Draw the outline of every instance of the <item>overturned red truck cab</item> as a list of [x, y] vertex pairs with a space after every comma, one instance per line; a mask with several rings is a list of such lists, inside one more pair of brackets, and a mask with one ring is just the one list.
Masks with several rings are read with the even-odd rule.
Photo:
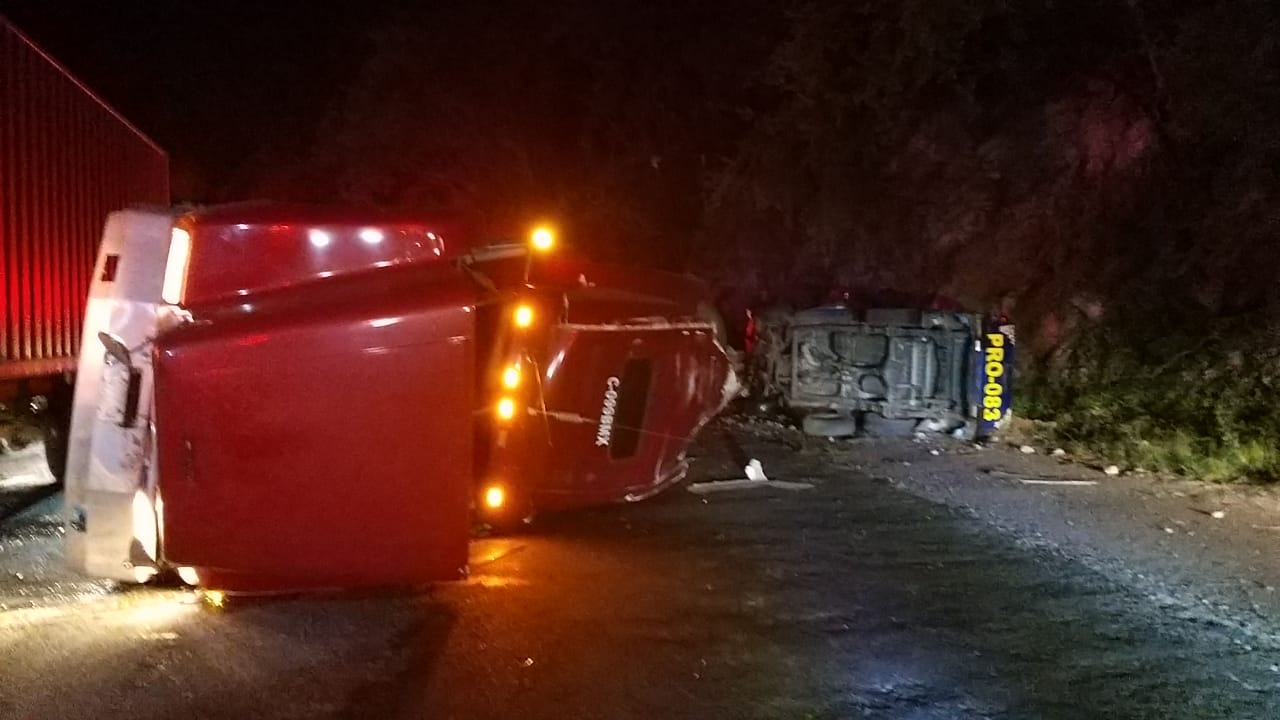
[[707, 310], [705, 286], [688, 277], [601, 265], [549, 250], [553, 236], [539, 229], [528, 244], [481, 244], [458, 225], [360, 212], [267, 204], [240, 204], [178, 214], [132, 211], [113, 214], [107, 223], [89, 297], [75, 399], [66, 479], [69, 561], [89, 575], [139, 582], [173, 569], [191, 584], [230, 591], [284, 591], [325, 587], [390, 586], [460, 578], [466, 573], [467, 545], [475, 519], [509, 525], [535, 511], [645, 499], [683, 479], [690, 440], [737, 392], [737, 378]]

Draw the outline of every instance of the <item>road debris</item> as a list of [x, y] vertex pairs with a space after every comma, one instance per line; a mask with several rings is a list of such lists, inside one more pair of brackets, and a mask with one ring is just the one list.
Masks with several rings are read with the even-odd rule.
[[1116, 465], [1111, 465], [1106, 467], [1104, 471], [1106, 475], [1111, 476], [1119, 476], [1121, 472], [1120, 468]]
[[1023, 445], [1020, 449], [1021, 453], [1029, 455], [1037, 453], [1034, 447], [1027, 445]]
[[815, 488], [813, 484], [804, 482], [794, 482], [770, 480], [734, 479], [736, 480], [714, 481], [689, 484], [687, 488], [689, 492], [702, 495], [714, 492], [766, 487], [789, 490], [807, 490]]
[[1034, 485], [1092, 486], [1098, 483], [1094, 480], [1074, 478], [1062, 478], [1054, 475], [1015, 473], [993, 468], [983, 468], [982, 471], [991, 476], [1015, 480], [1023, 484]]
[[688, 486], [688, 491], [700, 495], [714, 492], [759, 487], [770, 487], [791, 490], [807, 490], [815, 487], [810, 483], [769, 480], [765, 474], [762, 465], [758, 459], [752, 458], [744, 468], [746, 479], [739, 479], [693, 483]]

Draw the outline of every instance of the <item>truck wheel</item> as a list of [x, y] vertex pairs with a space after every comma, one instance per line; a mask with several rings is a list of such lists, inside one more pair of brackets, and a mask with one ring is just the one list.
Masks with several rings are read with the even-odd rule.
[[66, 470], [69, 436], [70, 432], [73, 395], [73, 385], [60, 382], [48, 396], [48, 406], [45, 411], [42, 425], [44, 446], [46, 461], [52, 475], [60, 485], [64, 480]]
[[857, 431], [857, 423], [853, 417], [837, 413], [816, 413], [806, 415], [802, 420], [802, 429], [805, 434], [811, 436], [833, 438], [854, 436]]

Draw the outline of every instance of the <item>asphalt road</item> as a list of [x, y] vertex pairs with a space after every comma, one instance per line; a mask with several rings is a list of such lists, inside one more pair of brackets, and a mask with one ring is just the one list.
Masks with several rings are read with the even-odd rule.
[[[0, 532], [0, 626], [0, 718], [549, 718], [1280, 718], [1280, 658], [1269, 635], [1165, 608], [1121, 579], [984, 522], [970, 511], [926, 498], [877, 473], [737, 429], [733, 432], [748, 455], [761, 459], [771, 477], [814, 484], [808, 491], [756, 488], [698, 496], [680, 489], [645, 504], [543, 519], [528, 535], [475, 542], [472, 579], [415, 596], [314, 597], [234, 602], [216, 610], [177, 590], [114, 591], [67, 577], [56, 567], [58, 525], [39, 513], [29, 513]], [[713, 434], [695, 467], [694, 481], [730, 478], [741, 473]], [[873, 466], [893, 450], [865, 444], [846, 453]]]

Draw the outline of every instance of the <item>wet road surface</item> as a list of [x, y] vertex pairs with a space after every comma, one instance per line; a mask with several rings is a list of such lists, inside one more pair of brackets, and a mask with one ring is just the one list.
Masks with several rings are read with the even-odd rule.
[[[1079, 563], [992, 529], [965, 512], [912, 495], [892, 483], [762, 439], [739, 437], [744, 451], [762, 460], [772, 477], [811, 482], [813, 490], [753, 489], [699, 496], [679, 490], [645, 504], [543, 519], [528, 535], [475, 542], [472, 579], [413, 596], [317, 597], [231, 602], [221, 610], [194, 602], [184, 590], [115, 592], [65, 578], [48, 559], [59, 529], [36, 512], [0, 534], [0, 708], [1, 718], [555, 718], [1280, 718], [1280, 656], [1269, 638], [1242, 636], [1238, 628], [1165, 611], [1142, 594]], [[728, 453], [708, 442], [693, 480], [737, 477]], [[35, 577], [13, 578], [13, 566], [35, 562]]]

